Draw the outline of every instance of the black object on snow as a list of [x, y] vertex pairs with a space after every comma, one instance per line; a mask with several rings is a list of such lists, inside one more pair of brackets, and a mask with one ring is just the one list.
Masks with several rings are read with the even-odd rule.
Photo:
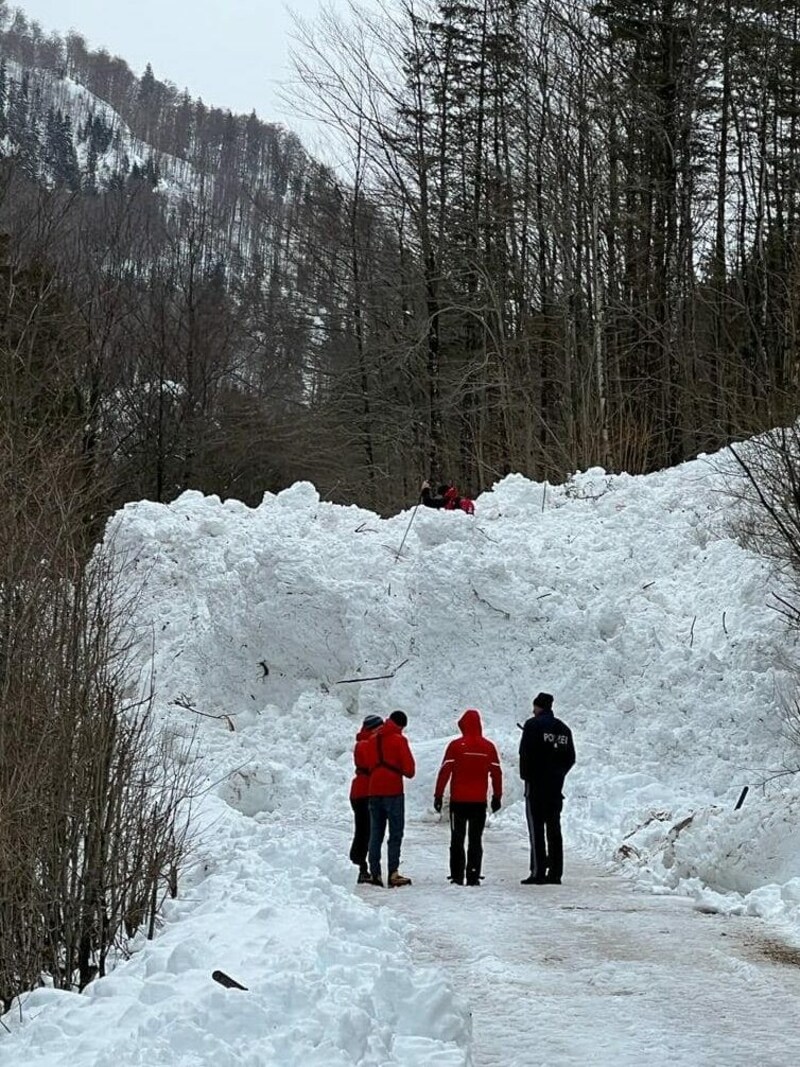
[[247, 988], [221, 970], [214, 970], [211, 975], [212, 979], [226, 988], [233, 988], [247, 991]]

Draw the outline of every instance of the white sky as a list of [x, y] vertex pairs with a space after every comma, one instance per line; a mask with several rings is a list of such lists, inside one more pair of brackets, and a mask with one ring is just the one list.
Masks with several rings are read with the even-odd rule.
[[289, 8], [306, 18], [314, 18], [322, 0], [195, 0], [21, 0], [17, 5], [11, 0], [10, 7], [20, 6], [30, 19], [37, 19], [45, 29], [64, 33], [72, 28], [83, 34], [93, 48], [103, 47], [125, 59], [134, 71], [140, 74], [149, 60], [157, 77], [187, 88], [194, 97], [201, 96], [206, 104], [247, 113], [254, 108], [265, 121], [279, 121], [299, 130], [302, 124], [279, 99], [279, 85], [290, 76], [289, 55], [291, 24]]

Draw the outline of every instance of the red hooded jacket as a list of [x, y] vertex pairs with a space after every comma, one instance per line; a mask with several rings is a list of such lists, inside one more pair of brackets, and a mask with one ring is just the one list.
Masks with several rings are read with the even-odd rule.
[[370, 773], [367, 761], [368, 755], [368, 743], [374, 732], [372, 729], [361, 729], [357, 734], [353, 754], [355, 769], [355, 774], [352, 781], [350, 791], [350, 799], [362, 799], [369, 796], [369, 779]]
[[408, 742], [399, 726], [389, 718], [382, 726], [371, 732], [365, 752], [365, 762], [370, 772], [369, 779], [369, 796], [389, 796], [402, 795], [404, 791], [403, 778], [413, 778], [415, 774], [415, 762]]
[[468, 709], [459, 720], [458, 724], [463, 736], [449, 743], [436, 781], [435, 796], [442, 797], [451, 777], [450, 794], [451, 802], [485, 803], [487, 799], [488, 781], [491, 776], [493, 797], [502, 798], [502, 773], [497, 750], [493, 742], [483, 736], [480, 714], [476, 709]]
[[443, 497], [445, 510], [455, 510], [460, 509], [469, 515], [474, 515], [475, 511], [474, 502], [469, 498], [465, 496], [459, 496], [457, 489], [453, 486], [449, 486], [445, 491]]

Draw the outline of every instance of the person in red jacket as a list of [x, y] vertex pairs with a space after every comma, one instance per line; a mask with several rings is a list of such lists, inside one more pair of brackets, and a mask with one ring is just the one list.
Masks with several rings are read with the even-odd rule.
[[407, 716], [402, 710], [392, 711], [388, 719], [367, 742], [366, 761], [369, 772], [369, 806], [371, 827], [368, 853], [371, 884], [382, 886], [381, 855], [387, 824], [389, 829], [388, 848], [388, 886], [393, 887], [409, 885], [412, 881], [399, 873], [401, 845], [404, 831], [404, 778], [413, 778], [415, 774], [415, 762], [403, 730], [407, 724]]
[[[448, 744], [435, 786], [434, 809], [441, 813], [445, 789], [450, 781], [450, 877], [454, 884], [463, 885], [466, 877], [466, 885], [480, 885], [483, 853], [482, 837], [486, 821], [488, 782], [491, 778], [492, 791], [491, 808], [493, 813], [500, 809], [502, 797], [502, 772], [496, 745], [483, 736], [480, 713], [475, 709], [467, 709], [458, 722], [462, 736]], [[468, 846], [465, 858], [464, 841], [468, 834]]]
[[350, 789], [350, 801], [354, 816], [354, 834], [350, 852], [350, 861], [359, 867], [358, 883], [368, 883], [370, 878], [366, 861], [368, 850], [370, 830], [369, 793], [369, 770], [367, 765], [368, 743], [374, 731], [383, 725], [383, 719], [374, 713], [366, 716], [356, 737], [353, 755], [355, 770]]
[[438, 494], [434, 494], [427, 480], [422, 483], [420, 498], [420, 502], [429, 508], [442, 509], [450, 511], [459, 509], [473, 516], [475, 512], [474, 502], [471, 498], [459, 495], [458, 491], [452, 483], [440, 486]]

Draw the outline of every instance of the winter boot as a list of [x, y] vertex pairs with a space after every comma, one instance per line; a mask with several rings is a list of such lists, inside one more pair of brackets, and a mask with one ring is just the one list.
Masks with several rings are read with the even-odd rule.
[[362, 863], [360, 866], [359, 872], [357, 880], [357, 884], [367, 884], [372, 880], [366, 864]]
[[521, 880], [520, 884], [525, 885], [539, 885], [546, 884], [547, 879], [543, 877], [536, 877], [531, 874], [526, 878]]
[[395, 871], [390, 873], [388, 881], [388, 885], [391, 887], [398, 887], [410, 885], [412, 884], [411, 879], [401, 875], [399, 871]]
[[374, 886], [383, 887], [384, 884], [380, 873], [376, 873], [378, 874], [373, 874], [367, 879], [368, 883]]

